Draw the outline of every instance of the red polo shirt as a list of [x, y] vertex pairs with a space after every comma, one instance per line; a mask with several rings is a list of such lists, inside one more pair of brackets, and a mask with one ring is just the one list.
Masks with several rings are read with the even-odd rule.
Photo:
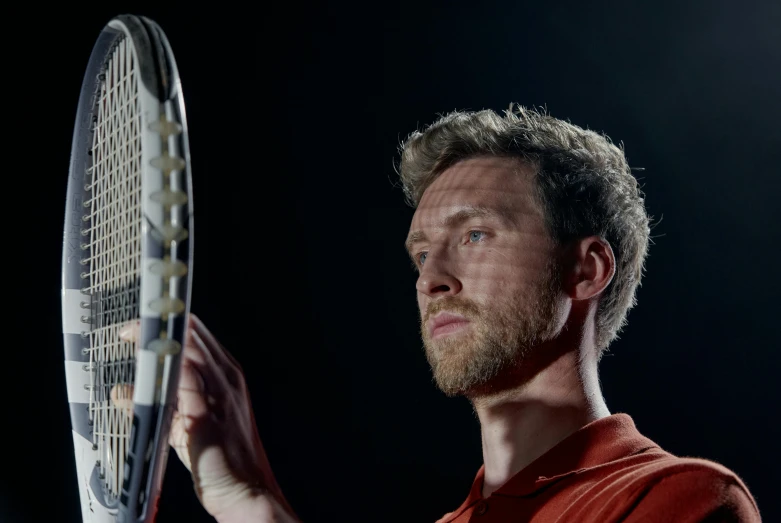
[[761, 519], [756, 503], [746, 486], [736, 474], [719, 464], [699, 458], [683, 458], [672, 455], [638, 432], [631, 417], [626, 414], [615, 414], [586, 425], [523, 469], [487, 498], [482, 497], [484, 465], [478, 472], [466, 501], [455, 511], [445, 515], [436, 523], [504, 523], [513, 522], [536, 523], [665, 523], [724, 522], [759, 523]]

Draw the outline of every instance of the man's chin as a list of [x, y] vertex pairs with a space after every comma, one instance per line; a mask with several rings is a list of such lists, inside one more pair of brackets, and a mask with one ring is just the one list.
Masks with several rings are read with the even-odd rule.
[[491, 378], [483, 372], [483, 376], [469, 376], [470, 368], [475, 363], [470, 351], [474, 349], [473, 340], [471, 343], [463, 340], [459, 343], [451, 339], [445, 340], [434, 340], [426, 345], [427, 357], [432, 370], [434, 380], [438, 388], [448, 397], [469, 395], [474, 391], [482, 388], [486, 379]]
[[516, 387], [524, 382], [523, 374], [531, 362], [521, 353], [512, 354], [490, 351], [487, 347], [478, 345], [476, 340], [439, 339], [428, 341], [425, 348], [436, 386], [448, 397], [463, 396], [470, 398], [494, 395], [508, 389]]
[[508, 384], [501, 376], [483, 376], [478, 378], [474, 376], [444, 375], [435, 373], [435, 381], [438, 388], [442, 392], [448, 397], [465, 397], [471, 400], [482, 397], [487, 397], [502, 393], [504, 391], [517, 387], [519, 383]]
[[484, 382], [472, 379], [465, 379], [465, 377], [455, 377], [451, 375], [447, 377], [439, 376], [435, 376], [435, 381], [438, 389], [448, 397], [465, 397], [470, 398], [482, 396], [489, 393], [493, 390], [490, 380]]

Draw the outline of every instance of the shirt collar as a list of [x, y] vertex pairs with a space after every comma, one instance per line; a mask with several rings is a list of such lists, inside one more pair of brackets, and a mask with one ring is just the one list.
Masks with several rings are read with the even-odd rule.
[[[628, 414], [618, 413], [594, 421], [584, 426], [560, 442], [515, 475], [493, 494], [516, 497], [527, 496], [569, 475], [654, 448], [661, 450], [653, 441], [643, 436], [638, 432], [632, 419]], [[451, 514], [454, 516], [482, 498], [482, 490], [484, 475], [484, 465], [482, 465], [477, 474], [467, 499], [458, 510]]]

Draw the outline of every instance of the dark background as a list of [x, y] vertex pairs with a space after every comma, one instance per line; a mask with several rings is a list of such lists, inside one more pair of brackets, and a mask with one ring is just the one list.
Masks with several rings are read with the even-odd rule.
[[[506, 109], [511, 102], [546, 107], [552, 115], [601, 132], [624, 144], [630, 164], [640, 168], [648, 209], [657, 221], [643, 285], [625, 331], [601, 364], [601, 381], [610, 411], [631, 413], [639, 429], [672, 453], [713, 459], [736, 471], [754, 494], [766, 521], [781, 521], [775, 474], [779, 461], [779, 256], [778, 194], [781, 189], [781, 4], [774, 2], [702, 2], [478, 2], [277, 3], [240, 7], [226, 3], [105, 3], [95, 11], [84, 5], [57, 14], [30, 3], [28, 16], [7, 16], [7, 30], [21, 31], [6, 46], [6, 134], [13, 138], [6, 170], [6, 261], [13, 285], [5, 309], [12, 345], [3, 383], [13, 415], [3, 420], [6, 452], [0, 508], [1, 521], [78, 521], [79, 510], [62, 359], [59, 299], [63, 212], [73, 124], [82, 76], [95, 38], [111, 16], [126, 12], [151, 16], [165, 29], [178, 60], [189, 121], [196, 220], [193, 309], [244, 366], [263, 442], [285, 494], [303, 521], [432, 521], [461, 504], [482, 461], [478, 423], [465, 399], [447, 399], [434, 387], [418, 336], [413, 273], [402, 246], [411, 215], [394, 183], [397, 145], [410, 132], [452, 109]], [[159, 521], [210, 521], [196, 500], [188, 473], [172, 455], [164, 485]]]

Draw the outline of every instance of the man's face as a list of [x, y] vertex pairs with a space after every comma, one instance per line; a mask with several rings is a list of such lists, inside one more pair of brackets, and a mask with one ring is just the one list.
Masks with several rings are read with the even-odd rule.
[[438, 386], [448, 396], [475, 394], [490, 389], [492, 383], [521, 368], [534, 354], [534, 348], [553, 337], [559, 325], [554, 245], [545, 228], [543, 211], [533, 195], [533, 169], [517, 159], [482, 157], [462, 161], [443, 172], [425, 191], [412, 220], [407, 247], [420, 273], [416, 287], [421, 320], [421, 332], [427, 358]]

